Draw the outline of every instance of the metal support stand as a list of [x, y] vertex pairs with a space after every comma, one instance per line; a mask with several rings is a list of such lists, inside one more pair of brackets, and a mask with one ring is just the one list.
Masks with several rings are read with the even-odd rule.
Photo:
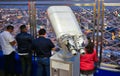
[[79, 67], [80, 63], [79, 65], [80, 59], [79, 61], [80, 56], [78, 53], [77, 55], [72, 57], [73, 58], [65, 59], [61, 58], [60, 56], [61, 54], [62, 56], [61, 51], [57, 53], [50, 58], [50, 76], [79, 76], [80, 70], [80, 65]]

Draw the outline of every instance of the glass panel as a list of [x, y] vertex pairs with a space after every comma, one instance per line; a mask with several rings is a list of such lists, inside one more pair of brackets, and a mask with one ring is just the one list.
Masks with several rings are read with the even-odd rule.
[[103, 46], [102, 61], [104, 63], [116, 65], [120, 65], [119, 61], [120, 63], [120, 6], [113, 6], [115, 7], [106, 6], [105, 9], [104, 24], [105, 25], [104, 30]]
[[[7, 24], [11, 24], [15, 26], [15, 30], [14, 35], [16, 35], [19, 31], [19, 29], [18, 29], [21, 24], [26, 24], [30, 30], [30, 23], [33, 20], [29, 21], [30, 19], [29, 15], [30, 9], [28, 7], [28, 1], [23, 1], [19, 2], [19, 0], [17, 1], [11, 0], [11, 2], [10, 2], [6, 0], [7, 1], [1, 1], [0, 4], [0, 31], [2, 32], [4, 28], [4, 26], [9, 25]], [[85, 6], [85, 7], [78, 6], [74, 6], [74, 3], [69, 5], [71, 5], [72, 6], [70, 6], [75, 14], [78, 21], [83, 32], [87, 34], [88, 32], [89, 34], [87, 35], [92, 36], [92, 31], [94, 27], [93, 24], [94, 24], [93, 21], [93, 6], [88, 6], [90, 7]], [[45, 0], [41, 0], [38, 2], [36, 2], [36, 25], [37, 31], [41, 28], [46, 28], [48, 32], [48, 37], [50, 37], [57, 46], [57, 43], [56, 38], [50, 23], [47, 17], [47, 15], [46, 11], [49, 6], [53, 4], [48, 5], [46, 1], [44, 6], [44, 2], [41, 6], [39, 3], [40, 1], [44, 1]], [[56, 5], [65, 5], [65, 3], [59, 3]], [[90, 2], [88, 1], [82, 1], [83, 3], [88, 2]], [[92, 2], [90, 3], [94, 2], [94, 0], [89, 1]], [[54, 1], [56, 2], [58, 1], [52, 0], [50, 1]], [[73, 1], [75, 2], [79, 1], [77, 0]], [[33, 15], [32, 13], [30, 16]], [[31, 30], [28, 31], [31, 32]], [[35, 0], [37, 1], [39, 0]], [[65, 1], [67, 0], [63, 0]], [[69, 1], [68, 3], [69, 4]]]

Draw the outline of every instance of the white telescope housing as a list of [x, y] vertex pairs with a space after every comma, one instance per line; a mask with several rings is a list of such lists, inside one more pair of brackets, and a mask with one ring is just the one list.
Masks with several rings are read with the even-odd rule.
[[63, 34], [67, 34], [74, 35], [82, 34], [81, 30], [78, 23], [76, 18], [74, 14], [73, 13], [73, 12], [70, 7], [66, 6], [52, 6], [48, 8], [47, 12], [50, 20], [53, 28], [56, 34], [57, 38], [60, 38]]
[[52, 6], [50, 7], [49, 7], [47, 11], [49, 19], [55, 32], [56, 36], [57, 36], [58, 42], [62, 48], [65, 52], [70, 52], [74, 55], [78, 53], [76, 52], [79, 51], [80, 53], [81, 48], [83, 48], [82, 44], [84, 44], [84, 42], [86, 39], [86, 38], [83, 34], [81, 30], [78, 22], [73, 12], [70, 7], [66, 6]]

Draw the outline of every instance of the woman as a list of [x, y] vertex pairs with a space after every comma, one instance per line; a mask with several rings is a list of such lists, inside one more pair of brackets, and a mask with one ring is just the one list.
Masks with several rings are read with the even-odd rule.
[[94, 43], [92, 43], [90, 38], [88, 38], [88, 44], [85, 48], [86, 54], [84, 55], [80, 55], [80, 76], [93, 76], [94, 71], [95, 67], [94, 68], [94, 63], [98, 61], [96, 50], [94, 48]]

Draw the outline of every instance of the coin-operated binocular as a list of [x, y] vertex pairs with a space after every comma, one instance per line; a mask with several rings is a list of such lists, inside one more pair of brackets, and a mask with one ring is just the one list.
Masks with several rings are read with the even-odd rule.
[[87, 41], [86, 37], [82, 32], [78, 22], [77, 21], [77, 20], [73, 12], [70, 7], [66, 6], [51, 6], [47, 9], [48, 17], [49, 19], [56, 35], [58, 42], [61, 48], [61, 50], [57, 53], [51, 57], [51, 76], [79, 76], [79, 68], [80, 70], [79, 64], [80, 60], [79, 59], [80, 54], [85, 54], [84, 47], [87, 43]]

